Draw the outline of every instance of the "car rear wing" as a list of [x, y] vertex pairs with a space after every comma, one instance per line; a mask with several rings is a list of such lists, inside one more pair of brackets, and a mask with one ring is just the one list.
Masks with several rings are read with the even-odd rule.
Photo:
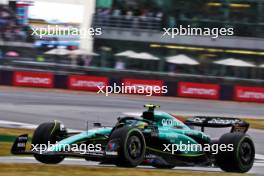
[[241, 132], [246, 133], [250, 125], [246, 122], [242, 120], [237, 118], [223, 117], [216, 117], [200, 116], [196, 116], [186, 120], [184, 123], [189, 126], [197, 126], [201, 127], [201, 131], [204, 132], [205, 127], [218, 128], [223, 128], [232, 127], [231, 130], [231, 132]]

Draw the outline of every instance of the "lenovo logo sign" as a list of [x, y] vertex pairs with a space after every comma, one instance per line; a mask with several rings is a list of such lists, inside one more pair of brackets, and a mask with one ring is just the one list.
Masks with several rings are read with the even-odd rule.
[[236, 86], [234, 92], [235, 90], [234, 99], [234, 100], [238, 101], [242, 101], [257, 102], [264, 102], [264, 88], [256, 87], [248, 87]]
[[78, 80], [72, 80], [72, 86], [75, 87], [101, 87], [105, 85], [105, 82], [90, 81]]
[[178, 85], [178, 95], [182, 97], [198, 98], [213, 99], [219, 99], [220, 90], [220, 86], [215, 84], [210, 84], [194, 83], [184, 82], [180, 82]]
[[43, 84], [47, 85], [50, 84], [50, 79], [46, 78], [40, 78], [32, 77], [28, 77], [18, 76], [16, 79], [17, 83], [20, 84], [28, 83], [39, 84]]
[[54, 83], [54, 76], [52, 73], [48, 73], [30, 72], [14, 72], [13, 85], [17, 86], [34, 87], [52, 88], [54, 86], [53, 81]]
[[183, 94], [196, 95], [206, 95], [213, 96], [217, 94], [217, 91], [213, 89], [196, 88], [194, 88], [182, 87], [184, 88], [182, 88], [182, 92]]
[[74, 90], [78, 90], [93, 91], [97, 91], [100, 89], [97, 87], [101, 87], [108, 86], [109, 82], [108, 78], [106, 77], [89, 76], [75, 75], [70, 75], [68, 79], [68, 88]]

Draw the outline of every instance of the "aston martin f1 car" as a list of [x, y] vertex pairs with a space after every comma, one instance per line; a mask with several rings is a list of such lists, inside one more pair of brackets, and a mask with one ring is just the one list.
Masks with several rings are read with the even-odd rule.
[[[103, 126], [99, 123], [94, 124], [95, 128], [85, 131], [76, 133], [68, 131], [61, 122], [56, 121], [52, 122], [44, 123], [38, 126], [33, 135], [31, 142], [31, 149], [26, 149], [29, 138], [27, 134], [18, 136], [11, 149], [11, 154], [28, 154], [33, 155], [40, 162], [48, 164], [56, 164], [61, 162], [66, 157], [80, 157], [92, 161], [96, 161], [105, 164], [113, 164], [122, 167], [135, 167], [139, 165], [150, 165], [157, 168], [171, 168], [184, 165], [193, 166], [208, 166], [219, 167], [223, 170], [229, 172], [238, 172], [243, 173], [249, 171], [253, 166], [255, 155], [255, 150], [253, 141], [246, 133], [249, 127], [248, 123], [242, 120], [235, 118], [213, 117], [205, 117], [195, 116], [185, 120], [181, 120], [176, 117], [165, 112], [155, 110], [159, 105], [145, 105], [146, 110], [139, 117], [131, 116], [119, 117], [116, 124], [112, 127], [107, 127]], [[223, 135], [218, 139], [213, 139], [208, 135], [204, 131], [206, 127], [219, 128], [230, 127], [231, 131]], [[81, 146], [86, 146], [84, 151], [80, 150]], [[218, 151], [211, 150], [217, 146]]]

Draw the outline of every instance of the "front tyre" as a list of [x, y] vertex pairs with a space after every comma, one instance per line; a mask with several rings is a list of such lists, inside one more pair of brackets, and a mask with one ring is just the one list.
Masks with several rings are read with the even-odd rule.
[[228, 145], [232, 144], [234, 149], [233, 151], [219, 151], [219, 152], [216, 156], [216, 164], [223, 170], [227, 172], [235, 172], [244, 173], [249, 171], [252, 167], [254, 163], [255, 153], [255, 149], [254, 144], [251, 138], [247, 135], [243, 133], [240, 133], [236, 132], [234, 133], [229, 133], [225, 134], [221, 137], [219, 141], [219, 145], [223, 144]]
[[145, 155], [146, 145], [145, 141], [144, 136], [140, 130], [136, 128], [133, 128], [124, 126], [116, 129], [113, 131], [110, 137], [110, 142], [113, 141], [118, 141], [119, 147], [117, 153], [118, 151], [118, 160], [116, 161], [116, 165], [122, 167], [135, 167], [139, 165], [143, 162]]
[[[55, 121], [56, 122], [52, 122], [44, 123], [38, 126], [33, 135], [32, 140], [32, 144], [35, 145], [39, 145], [43, 144], [46, 145], [51, 144], [55, 144], [58, 139], [59, 141], [59, 134], [60, 136], [62, 132], [61, 129], [61, 125], [59, 122]], [[64, 158], [63, 156], [55, 155], [48, 155], [38, 154], [34, 154], [35, 159], [39, 161], [40, 162], [47, 164], [56, 164], [61, 162]]]

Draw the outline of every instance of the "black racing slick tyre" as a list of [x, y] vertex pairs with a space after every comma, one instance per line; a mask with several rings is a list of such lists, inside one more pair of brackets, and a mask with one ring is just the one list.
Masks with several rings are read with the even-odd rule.
[[124, 126], [119, 128], [118, 128], [113, 131], [110, 137], [110, 142], [113, 141], [118, 141], [118, 146], [119, 146], [117, 150], [118, 155], [118, 159], [116, 160], [115, 164], [120, 167], [135, 167], [141, 164], [143, 161], [145, 157], [146, 145], [144, 136], [140, 130], [136, 128], [126, 127], [128, 126]]
[[[40, 144], [48, 145], [48, 143], [53, 144], [55, 144], [58, 139], [58, 135], [59, 135], [61, 131], [60, 126], [62, 125], [58, 122], [47, 122], [49, 123], [44, 123], [38, 126], [33, 135], [32, 140], [32, 145], [42, 145]], [[56, 164], [61, 162], [64, 158], [63, 156], [55, 155], [36, 154], [34, 154], [35, 159], [42, 163], [49, 164]]]
[[227, 172], [233, 172], [244, 173], [249, 171], [252, 167], [254, 163], [255, 153], [255, 149], [254, 144], [251, 138], [247, 135], [243, 133], [236, 132], [234, 133], [228, 133], [223, 135], [219, 140], [219, 145], [223, 144], [228, 145], [232, 144], [233, 146], [233, 150], [231, 151], [219, 151], [219, 152], [216, 156], [216, 165], [217, 165], [223, 170]]

